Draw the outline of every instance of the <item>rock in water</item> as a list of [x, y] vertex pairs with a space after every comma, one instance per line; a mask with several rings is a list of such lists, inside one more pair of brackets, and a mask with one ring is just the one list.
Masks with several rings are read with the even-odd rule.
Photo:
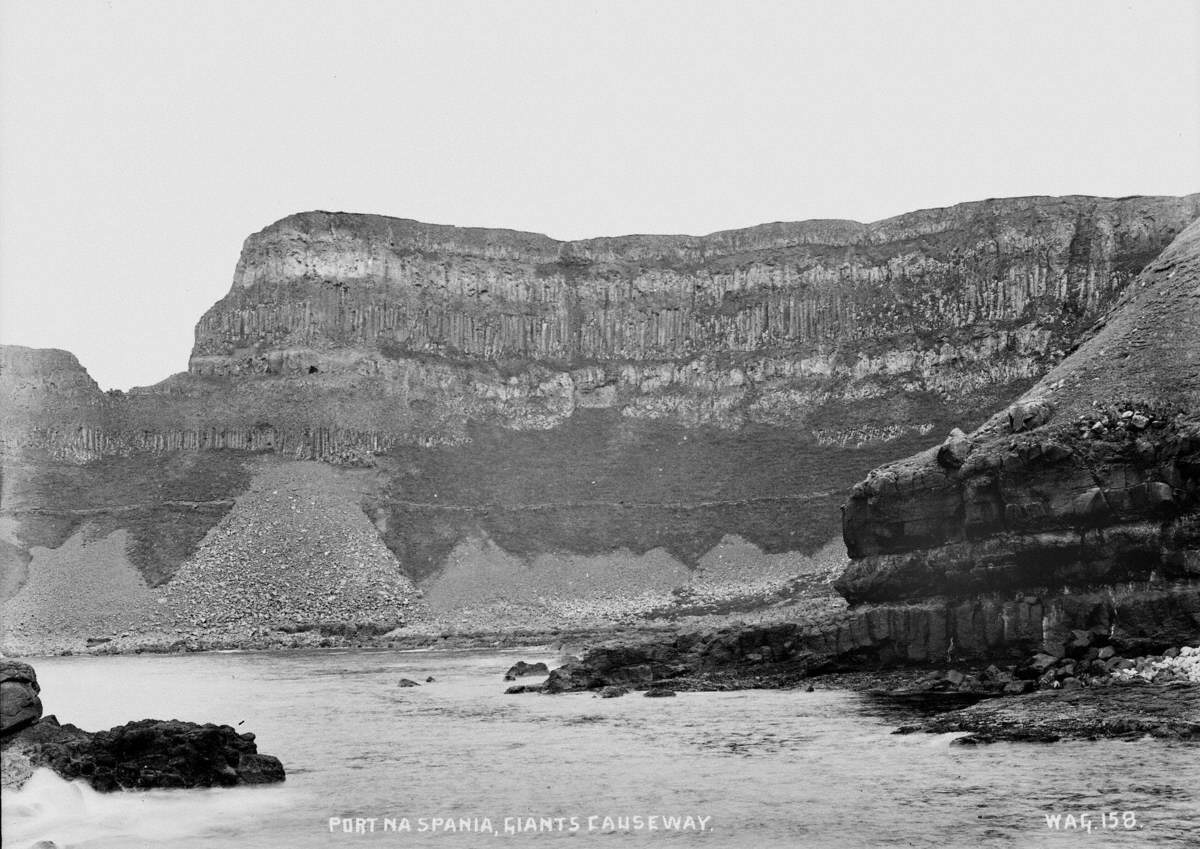
[[623, 696], [631, 692], [628, 687], [617, 685], [610, 685], [602, 688], [598, 693], [599, 698], [615, 698]]
[[38, 721], [42, 715], [42, 705], [38, 694], [40, 690], [34, 669], [23, 662], [7, 659], [0, 659], [0, 734], [7, 735]]
[[100, 792], [132, 789], [209, 787], [278, 782], [286, 777], [279, 759], [258, 753], [251, 735], [240, 735], [230, 726], [144, 719], [92, 734], [69, 724], [62, 725], [49, 716], [4, 740], [5, 754], [11, 749], [27, 757], [34, 767], [48, 767], [67, 780], [82, 778]]
[[[101, 792], [129, 789], [209, 787], [278, 782], [285, 779], [284, 767], [277, 758], [259, 753], [252, 733], [239, 734], [231, 726], [148, 719], [131, 722], [105, 731], [88, 732], [69, 724], [60, 724], [54, 716], [42, 717], [39, 702], [33, 720], [28, 716], [6, 729], [0, 744], [4, 788], [18, 788], [38, 767], [47, 767], [68, 780], [83, 779]], [[35, 671], [27, 664], [3, 659], [0, 671], [4, 676], [5, 718], [9, 718], [9, 693], [21, 687], [36, 700], [37, 685]], [[27, 706], [11, 715], [24, 716], [30, 710]], [[13, 701], [18, 708], [27, 702]]]
[[549, 669], [544, 662], [539, 662], [531, 664], [524, 661], [518, 661], [505, 674], [504, 679], [509, 681], [514, 680], [519, 677], [534, 675], [545, 675], [549, 674]]

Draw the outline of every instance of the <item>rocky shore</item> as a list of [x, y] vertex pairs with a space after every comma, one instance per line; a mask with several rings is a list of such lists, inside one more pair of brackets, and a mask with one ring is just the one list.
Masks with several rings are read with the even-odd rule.
[[984, 701], [969, 707], [937, 715], [918, 725], [899, 728], [898, 733], [921, 731], [934, 733], [969, 732], [953, 742], [959, 745], [999, 742], [1056, 742], [1062, 740], [1091, 740], [1104, 738], [1135, 739], [1146, 736], [1200, 743], [1200, 683], [1179, 681], [1168, 684], [1154, 684], [1141, 680], [1088, 688], [1041, 691], [1024, 696]]
[[54, 715], [43, 716], [37, 674], [29, 664], [0, 658], [0, 754], [3, 789], [19, 789], [38, 768], [48, 768], [67, 780], [81, 779], [100, 792], [160, 788], [188, 788], [260, 784], [284, 781], [285, 771], [278, 758], [258, 753], [254, 733], [239, 733], [230, 726], [167, 720], [145, 719], [97, 732], [88, 732], [70, 724], [61, 724]]

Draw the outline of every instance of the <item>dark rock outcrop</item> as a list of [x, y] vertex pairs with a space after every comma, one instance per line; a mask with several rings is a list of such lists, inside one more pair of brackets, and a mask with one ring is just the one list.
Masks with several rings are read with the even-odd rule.
[[277, 758], [259, 753], [252, 733], [239, 733], [231, 727], [170, 720], [143, 719], [100, 732], [88, 732], [70, 724], [60, 724], [55, 716], [42, 717], [36, 674], [27, 663], [0, 658], [0, 674], [3, 684], [5, 726], [0, 742], [4, 788], [19, 787], [37, 767], [47, 767], [67, 780], [83, 779], [101, 792], [129, 789], [209, 787], [284, 781], [285, 770]]
[[278, 758], [258, 753], [253, 734], [238, 734], [232, 727], [167, 720], [144, 719], [98, 732], [86, 732], [70, 724], [60, 725], [54, 717], [47, 717], [3, 740], [4, 757], [24, 756], [34, 768], [47, 767], [67, 779], [83, 779], [100, 792], [133, 789], [210, 787], [270, 783], [284, 780], [285, 772]]
[[25, 663], [5, 658], [0, 658], [0, 735], [8, 735], [36, 722], [42, 717], [42, 705], [39, 697], [40, 689], [34, 668]]
[[834, 671], [909, 664], [924, 665], [1002, 659], [1015, 663], [1035, 652], [1044, 652], [1054, 663], [1070, 654], [1081, 633], [1089, 635], [1088, 645], [1105, 645], [1128, 657], [1195, 642], [1200, 632], [1200, 585], [1155, 588], [1135, 585], [1119, 589], [1021, 596], [1006, 600], [989, 597], [965, 599], [938, 598], [903, 604], [862, 605], [842, 615], [818, 621], [729, 626], [711, 631], [690, 631], [667, 638], [610, 641], [586, 651], [581, 658], [552, 670], [543, 690], [548, 693], [597, 690], [613, 684], [643, 689], [666, 681], [680, 689], [719, 689], [792, 686], [808, 676]]
[[1059, 740], [1108, 738], [1137, 739], [1146, 736], [1175, 740], [1200, 741], [1200, 686], [1184, 684], [1164, 686], [1135, 682], [1104, 687], [1041, 691], [1009, 699], [985, 701], [963, 710], [937, 715], [918, 727], [929, 732], [969, 732], [968, 736], [957, 740], [958, 744], [987, 743], [1001, 741], [1028, 742], [1055, 742]]

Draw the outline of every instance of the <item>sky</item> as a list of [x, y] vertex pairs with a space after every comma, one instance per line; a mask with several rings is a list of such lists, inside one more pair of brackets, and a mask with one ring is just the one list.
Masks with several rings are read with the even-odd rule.
[[1001, 0], [879, 0], [854, 2], [505, 0], [501, 2], [326, 0], [0, 0], [0, 342], [71, 350], [104, 389], [151, 384], [186, 368], [195, 322], [228, 291], [243, 238], [290, 213], [314, 209], [379, 213], [437, 223], [532, 230], [563, 239], [634, 233], [703, 233], [773, 221], [831, 217], [871, 221], [912, 210], [1001, 196], [1179, 194], [1200, 191], [1200, 4], [1190, 0]]

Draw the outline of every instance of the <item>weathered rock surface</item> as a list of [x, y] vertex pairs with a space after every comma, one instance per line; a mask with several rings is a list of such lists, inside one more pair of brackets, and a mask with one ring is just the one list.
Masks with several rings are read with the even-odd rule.
[[[80, 777], [101, 792], [132, 789], [204, 787], [277, 782], [286, 778], [279, 759], [258, 753], [254, 733], [238, 733], [231, 727], [178, 721], [145, 719], [97, 732], [88, 732], [69, 724], [60, 724], [55, 716], [43, 717], [37, 695], [39, 689], [33, 668], [22, 662], [0, 658], [0, 680], [4, 687], [4, 728], [0, 743], [4, 789], [19, 787], [38, 767], [47, 767], [69, 781]], [[10, 724], [10, 716], [19, 719]]]
[[1200, 633], [1200, 585], [1162, 588], [1134, 587], [1091, 593], [1059, 593], [1015, 598], [927, 599], [917, 603], [865, 605], [823, 620], [728, 626], [713, 630], [695, 630], [664, 637], [610, 641], [592, 648], [579, 659], [551, 671], [544, 690], [549, 693], [599, 689], [613, 684], [644, 688], [665, 682], [682, 689], [719, 689], [793, 686], [808, 676], [835, 671], [910, 664], [924, 665], [1006, 658], [1015, 663], [1035, 652], [1044, 652], [1053, 664], [1070, 655], [1080, 633], [1090, 635], [1088, 645], [1105, 645], [1127, 657], [1192, 643]]
[[38, 694], [40, 690], [34, 669], [26, 663], [5, 658], [0, 658], [0, 734], [7, 735], [38, 721], [42, 715], [42, 705]]
[[[942, 446], [878, 469], [856, 487], [844, 509], [844, 536], [852, 562], [838, 581], [838, 589], [851, 603], [1072, 586], [1098, 586], [1153, 579], [1196, 583], [1200, 576], [1200, 222], [1183, 231], [1144, 271], [1078, 349], [1016, 402], [967, 437], [953, 437]], [[967, 455], [958, 449], [964, 440], [972, 447]]]
[[511, 681], [519, 677], [534, 675], [545, 675], [549, 673], [547, 665], [543, 662], [529, 663], [525, 661], [518, 661], [505, 673], [504, 680]]
[[1156, 685], [1139, 682], [1101, 687], [1042, 691], [1009, 699], [989, 700], [964, 709], [934, 716], [919, 726], [921, 730], [932, 732], [971, 732], [956, 742], [963, 744], [1003, 741], [1028, 742], [1051, 742], [1074, 739], [1118, 738], [1137, 739], [1145, 736], [1188, 741], [1200, 740], [1200, 686], [1189, 684]]
[[100, 792], [132, 789], [208, 787], [279, 782], [286, 777], [279, 759], [258, 753], [253, 734], [239, 734], [229, 726], [146, 719], [98, 732], [86, 732], [70, 724], [60, 725], [54, 717], [47, 717], [3, 739], [3, 758], [26, 759], [33, 768], [48, 767], [67, 780], [82, 778]]

